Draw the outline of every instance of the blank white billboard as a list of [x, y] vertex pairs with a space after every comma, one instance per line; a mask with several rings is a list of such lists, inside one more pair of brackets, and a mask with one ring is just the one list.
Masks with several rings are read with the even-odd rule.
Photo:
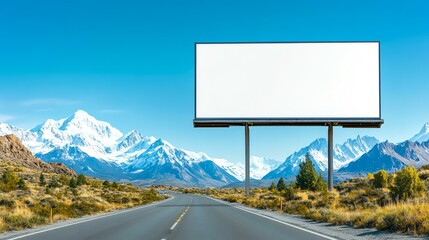
[[379, 42], [320, 42], [318, 43], [196, 43], [196, 67], [195, 71], [196, 91], [195, 119], [380, 119], [380, 97]]

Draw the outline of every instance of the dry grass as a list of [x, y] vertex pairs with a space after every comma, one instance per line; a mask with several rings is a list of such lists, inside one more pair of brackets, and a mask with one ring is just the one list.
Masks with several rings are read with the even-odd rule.
[[[15, 168], [14, 173], [24, 180], [28, 188], [27, 190], [15, 190], [8, 192], [0, 192], [0, 232], [29, 228], [50, 223], [50, 210], [53, 209], [53, 222], [58, 221], [104, 212], [132, 207], [163, 199], [166, 197], [160, 195], [153, 189], [148, 189], [126, 184], [110, 184], [110, 186], [103, 186], [103, 181], [92, 178], [87, 178], [89, 184], [81, 185], [74, 189], [68, 186], [68, 184], [62, 184], [58, 187], [39, 186], [39, 179], [40, 173], [24, 167]], [[53, 173], [44, 173], [47, 184], [54, 178], [59, 179], [61, 175]], [[1, 161], [0, 168], [0, 177], [10, 166]]]

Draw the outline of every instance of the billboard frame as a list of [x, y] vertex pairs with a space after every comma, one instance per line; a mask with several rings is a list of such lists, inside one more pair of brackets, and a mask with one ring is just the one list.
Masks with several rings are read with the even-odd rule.
[[[380, 41], [290, 41], [292, 42], [284, 41], [275, 41], [271, 42], [195, 42], [194, 45], [194, 118], [193, 123], [194, 127], [218, 127], [243, 126], [246, 124], [253, 126], [327, 126], [329, 125], [346, 127], [347, 128], [380, 128], [384, 121], [381, 117], [381, 58]], [[197, 118], [197, 45], [224, 44], [305, 44], [308, 43], [357, 43], [378, 43], [378, 57], [379, 101], [379, 118]]]
[[[250, 196], [250, 126], [328, 126], [328, 190], [333, 191], [333, 130], [334, 126], [341, 126], [344, 128], [380, 128], [384, 121], [381, 117], [381, 52], [380, 41], [309, 41], [277, 42], [195, 42], [194, 47], [194, 115], [193, 124], [195, 128], [200, 127], [219, 127], [244, 126], [245, 130], [245, 192], [246, 196]], [[378, 43], [378, 64], [379, 92], [379, 111], [378, 118], [197, 118], [197, 45], [202, 44], [276, 44], [289, 43], [287, 44], [316, 43]]]

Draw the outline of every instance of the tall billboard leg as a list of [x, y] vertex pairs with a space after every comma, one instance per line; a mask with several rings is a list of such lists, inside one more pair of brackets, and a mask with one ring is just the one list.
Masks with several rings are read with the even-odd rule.
[[245, 127], [245, 189], [246, 197], [249, 196], [250, 180], [250, 147], [249, 130], [249, 126], [246, 122]]
[[330, 125], [328, 127], [328, 190], [331, 191], [333, 190], [333, 127], [334, 126]]

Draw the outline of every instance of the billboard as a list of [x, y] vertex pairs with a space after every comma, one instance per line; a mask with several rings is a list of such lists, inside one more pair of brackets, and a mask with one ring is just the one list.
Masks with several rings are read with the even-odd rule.
[[195, 43], [195, 125], [208, 122], [223, 124], [229, 124], [247, 122], [263, 123], [294, 124], [304, 123], [318, 125], [328, 122], [369, 124], [382, 122], [380, 105], [380, 83], [379, 42], [286, 42], [282, 43]]

